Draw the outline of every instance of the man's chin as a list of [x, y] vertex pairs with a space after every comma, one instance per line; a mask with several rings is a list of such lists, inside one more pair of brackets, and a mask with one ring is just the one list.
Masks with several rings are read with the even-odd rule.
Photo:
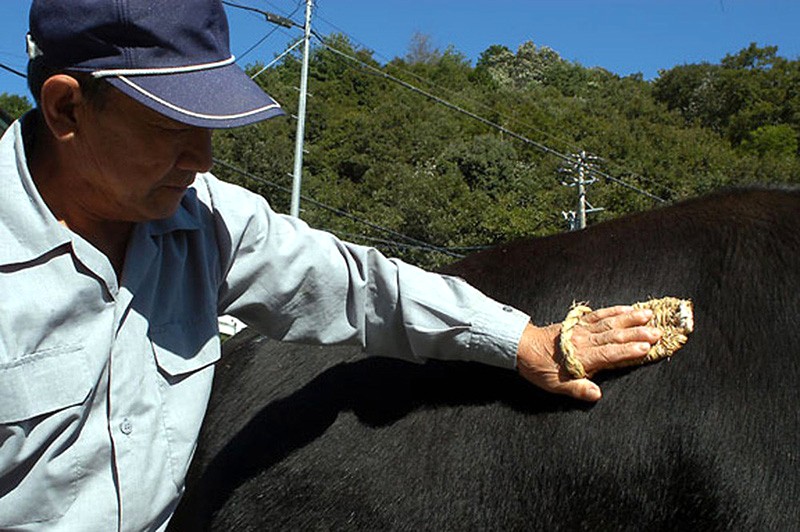
[[176, 201], [168, 202], [164, 202], [147, 210], [148, 211], [143, 212], [134, 220], [129, 220], [138, 223], [144, 222], [164, 220], [170, 218], [176, 214], [180, 207], [180, 198]]

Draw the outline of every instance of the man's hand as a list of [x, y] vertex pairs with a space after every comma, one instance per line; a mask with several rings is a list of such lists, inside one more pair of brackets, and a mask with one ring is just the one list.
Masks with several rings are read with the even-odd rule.
[[[577, 355], [589, 376], [602, 370], [628, 365], [633, 361], [641, 360], [662, 335], [659, 329], [644, 326], [653, 314], [650, 310], [635, 310], [629, 306], [618, 306], [597, 310], [585, 315], [573, 331], [572, 342], [576, 349]], [[520, 374], [531, 382], [549, 392], [562, 394], [586, 401], [598, 401], [602, 395], [599, 387], [587, 378], [574, 379], [561, 364], [561, 355], [557, 347], [560, 330], [560, 323], [538, 328], [530, 323], [523, 333], [518, 350], [517, 366]]]

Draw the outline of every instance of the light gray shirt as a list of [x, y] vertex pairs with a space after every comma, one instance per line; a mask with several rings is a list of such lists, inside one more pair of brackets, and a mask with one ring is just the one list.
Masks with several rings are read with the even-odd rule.
[[173, 217], [135, 226], [119, 282], [108, 259], [85, 240], [58, 223], [38, 193], [27, 168], [20, 122], [15, 122], [0, 141], [0, 475], [0, 529], [103, 530], [163, 529], [178, 502], [203, 418], [220, 349], [217, 315], [231, 314], [272, 338], [289, 341], [357, 344], [369, 353], [419, 360], [426, 358], [474, 360], [513, 369], [517, 345], [529, 316], [491, 300], [458, 279], [432, 274], [382, 255], [374, 249], [347, 244], [296, 219], [274, 213], [262, 198], [207, 174], [199, 175]]

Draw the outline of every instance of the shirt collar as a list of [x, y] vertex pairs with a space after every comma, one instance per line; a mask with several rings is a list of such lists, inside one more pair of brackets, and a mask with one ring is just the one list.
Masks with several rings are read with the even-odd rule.
[[12, 264], [30, 261], [70, 241], [69, 232], [59, 224], [39, 194], [28, 170], [23, 139], [22, 128], [23, 120], [17, 120], [8, 129], [0, 140], [0, 188], [2, 192], [3, 202], [0, 208], [0, 264]]

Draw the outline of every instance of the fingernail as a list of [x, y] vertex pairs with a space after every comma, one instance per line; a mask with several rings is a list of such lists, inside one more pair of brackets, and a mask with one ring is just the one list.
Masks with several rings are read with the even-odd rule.
[[642, 343], [637, 343], [635, 347], [636, 351], [637, 351], [642, 354], [646, 354], [650, 350], [651, 346], [651, 344], [644, 342], [640, 342]]
[[585, 389], [585, 399], [588, 401], [597, 401], [601, 399], [602, 393], [599, 387], [593, 383]]
[[660, 339], [663, 335], [663, 331], [661, 329], [653, 327], [650, 327], [648, 333], [653, 340], [656, 341]]

